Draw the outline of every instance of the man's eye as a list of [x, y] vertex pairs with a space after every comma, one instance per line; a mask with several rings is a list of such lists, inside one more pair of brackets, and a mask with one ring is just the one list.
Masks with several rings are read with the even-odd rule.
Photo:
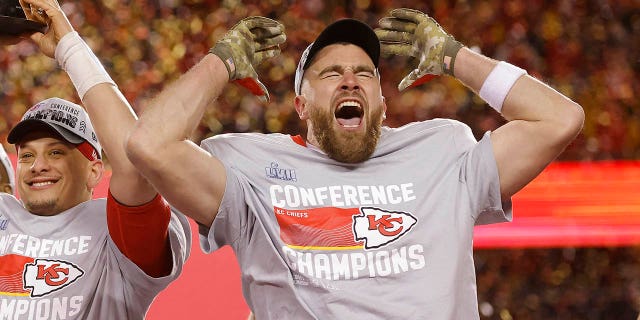
[[360, 72], [356, 75], [359, 77], [369, 78], [373, 78], [373, 73], [367, 71], [365, 72]]
[[50, 154], [55, 155], [62, 155], [63, 153], [62, 151], [58, 150], [52, 150], [50, 153]]
[[27, 153], [22, 154], [20, 155], [20, 159], [27, 159], [33, 156], [31, 155], [33, 154]]
[[323, 76], [323, 79], [330, 79], [338, 77], [340, 77], [340, 74], [336, 72], [331, 72], [333, 73], [328, 73]]

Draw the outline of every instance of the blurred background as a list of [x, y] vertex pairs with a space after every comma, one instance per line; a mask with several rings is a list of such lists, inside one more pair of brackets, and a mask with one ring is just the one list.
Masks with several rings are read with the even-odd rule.
[[[580, 104], [586, 112], [584, 130], [559, 158], [558, 163], [626, 163], [636, 167], [640, 156], [640, 13], [640, 0], [606, 1], [602, 0], [416, 1], [369, 0], [339, 1], [138, 0], [60, 0], [61, 4], [75, 28], [93, 49], [137, 112], [142, 111], [153, 96], [199, 61], [213, 43], [240, 19], [252, 15], [266, 16], [284, 22], [288, 38], [281, 55], [260, 66], [258, 73], [270, 92], [272, 101], [263, 105], [240, 86], [228, 85], [224, 93], [207, 112], [192, 138], [196, 143], [206, 137], [227, 132], [277, 132], [303, 135], [306, 131], [293, 108], [293, 77], [300, 54], [326, 24], [343, 17], [358, 18], [373, 26], [394, 7], [410, 7], [428, 13], [460, 41], [490, 57], [516, 64]], [[498, 245], [479, 248], [475, 251], [480, 311], [482, 319], [635, 319], [640, 309], [640, 247], [633, 243], [594, 245], [566, 244], [558, 241], [543, 247], [526, 245], [505, 248]], [[415, 61], [396, 57], [380, 61], [383, 89], [388, 105], [386, 125], [395, 126], [436, 117], [454, 118], [469, 124], [477, 137], [502, 125], [503, 118], [452, 77], [440, 77], [422, 86], [400, 94], [395, 86], [414, 66]], [[8, 131], [31, 105], [49, 97], [56, 96], [80, 103], [65, 72], [59, 69], [54, 61], [40, 54], [33, 44], [26, 41], [0, 49], [0, 139], [10, 153], [16, 151], [5, 142]], [[237, 267], [232, 261], [233, 288], [211, 286], [208, 290], [215, 292], [231, 290], [229, 296], [241, 300]], [[640, 186], [638, 182], [627, 185], [626, 193], [639, 194]], [[157, 313], [151, 311], [149, 319], [170, 319]], [[242, 320], [248, 309], [240, 301], [239, 306]], [[217, 259], [214, 254], [197, 261], [203, 263]], [[181, 303], [173, 301], [173, 308], [181, 308]], [[519, 219], [515, 205], [514, 222]], [[231, 262], [233, 254], [223, 253]], [[640, 216], [640, 205], [633, 212]]]

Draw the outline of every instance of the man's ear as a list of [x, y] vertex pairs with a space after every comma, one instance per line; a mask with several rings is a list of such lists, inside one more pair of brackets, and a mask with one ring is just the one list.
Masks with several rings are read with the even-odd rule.
[[6, 183], [3, 183], [0, 187], [0, 191], [9, 194], [13, 194], [13, 189], [10, 184]]
[[104, 171], [104, 165], [102, 161], [103, 160], [96, 160], [91, 163], [90, 168], [90, 172], [87, 181], [87, 186], [90, 190], [91, 189], [95, 188], [99, 183], [102, 178]]
[[295, 97], [294, 102], [295, 108], [301, 120], [307, 120], [308, 118], [308, 112], [306, 109], [306, 97], [302, 95], [299, 95]]
[[383, 113], [383, 120], [387, 119], [386, 118], [386, 109], [387, 111], [386, 99], [383, 95], [382, 97], [382, 101]]

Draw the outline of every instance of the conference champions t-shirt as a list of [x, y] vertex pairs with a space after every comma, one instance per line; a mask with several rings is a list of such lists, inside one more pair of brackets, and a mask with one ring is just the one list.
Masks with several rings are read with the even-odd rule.
[[180, 214], [172, 213], [169, 228], [169, 237], [173, 258], [173, 267], [170, 275], [153, 279], [122, 254], [109, 236], [106, 218], [106, 199], [89, 200], [54, 216], [39, 216], [29, 213], [14, 196], [0, 193], [0, 319], [27, 319], [31, 320], [48, 319], [142, 319], [156, 295], [180, 274], [184, 262], [188, 256], [191, 243], [188, 221]]
[[280, 134], [224, 134], [203, 141], [201, 146], [224, 163], [227, 175], [226, 190], [217, 216], [211, 228], [201, 228], [201, 246], [206, 253], [228, 244], [234, 248], [242, 271], [243, 295], [258, 319], [478, 319], [477, 294], [472, 249], [473, 225], [511, 220], [511, 202], [501, 200], [498, 174], [489, 133], [477, 143], [468, 126], [455, 120], [435, 119], [392, 129], [384, 126], [377, 148], [370, 159], [360, 164], [346, 164], [332, 160], [316, 147], [296, 143], [291, 136]]

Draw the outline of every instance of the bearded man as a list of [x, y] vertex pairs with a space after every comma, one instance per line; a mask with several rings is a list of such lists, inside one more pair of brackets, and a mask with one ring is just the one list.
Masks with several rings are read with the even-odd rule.
[[[307, 126], [306, 138], [281, 134], [239, 133], [225, 134], [204, 140], [199, 148], [186, 139], [197, 125], [206, 107], [218, 96], [229, 80], [266, 99], [267, 89], [258, 79], [254, 66], [280, 52], [278, 45], [285, 41], [284, 28], [279, 22], [262, 17], [249, 17], [232, 28], [195, 67], [166, 89], [145, 110], [129, 138], [126, 147], [130, 160], [177, 209], [199, 222], [201, 246], [206, 253], [228, 244], [234, 249], [241, 269], [244, 296], [256, 319], [479, 319], [473, 259], [473, 225], [511, 220], [511, 196], [539, 174], [580, 131], [584, 116], [579, 105], [510, 64], [493, 60], [465, 48], [423, 12], [399, 8], [381, 20], [377, 31], [354, 19], [339, 20], [328, 26], [302, 54], [295, 76], [295, 110]], [[434, 119], [408, 124], [398, 129], [382, 126], [387, 106], [381, 90], [378, 62], [381, 53], [416, 57], [420, 64], [399, 85], [400, 90], [417, 85], [436, 75], [451, 75], [476, 92], [510, 122], [476, 141], [467, 125], [451, 119]]]

